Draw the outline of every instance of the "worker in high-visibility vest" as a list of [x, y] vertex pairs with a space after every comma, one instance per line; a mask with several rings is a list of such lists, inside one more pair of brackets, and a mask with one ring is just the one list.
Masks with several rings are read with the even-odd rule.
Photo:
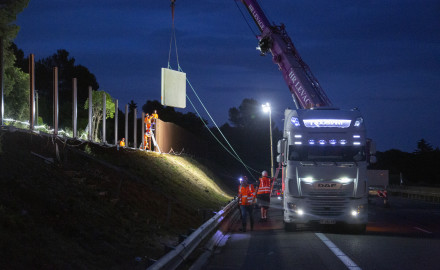
[[125, 138], [122, 138], [120, 142], [120, 147], [125, 147]]
[[241, 181], [241, 185], [239, 186], [238, 195], [239, 202], [242, 219], [242, 227], [241, 231], [246, 232], [247, 220], [247, 215], [249, 215], [250, 219], [250, 228], [252, 232], [254, 224], [253, 213], [253, 205], [255, 202], [255, 189], [253, 185], [248, 183], [248, 179], [244, 175]]
[[261, 210], [261, 214], [260, 221], [267, 221], [267, 213], [270, 203], [271, 182], [271, 180], [268, 176], [267, 170], [262, 172], [262, 176], [263, 177], [259, 178], [259, 185], [257, 193], [258, 204], [260, 204]]

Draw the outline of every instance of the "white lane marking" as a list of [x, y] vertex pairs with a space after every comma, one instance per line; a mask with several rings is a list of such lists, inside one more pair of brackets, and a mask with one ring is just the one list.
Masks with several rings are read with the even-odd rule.
[[348, 269], [353, 270], [363, 270], [358, 266], [357, 266], [355, 262], [354, 262], [344, 253], [332, 242], [323, 234], [321, 233], [315, 233], [315, 234], [340, 260], [346, 265]]
[[432, 232], [422, 229], [418, 227], [413, 227], [416, 229], [429, 234], [432, 234]]

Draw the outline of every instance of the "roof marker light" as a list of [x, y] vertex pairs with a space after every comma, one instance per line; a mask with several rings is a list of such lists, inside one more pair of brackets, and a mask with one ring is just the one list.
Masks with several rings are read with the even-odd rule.
[[299, 134], [293, 136], [296, 138], [302, 138], [302, 135], [297, 135]]
[[360, 138], [362, 136], [358, 135], [353, 135], [353, 138]]
[[295, 127], [299, 127], [300, 125], [299, 119], [297, 117], [293, 117], [291, 118], [291, 122]]
[[353, 142], [353, 145], [361, 145], [361, 142]]
[[363, 122], [363, 118], [362, 117], [358, 117], [360, 118], [357, 118], [354, 124], [355, 127], [359, 127]]
[[297, 145], [301, 145], [303, 143], [299, 141], [295, 141], [294, 144]]

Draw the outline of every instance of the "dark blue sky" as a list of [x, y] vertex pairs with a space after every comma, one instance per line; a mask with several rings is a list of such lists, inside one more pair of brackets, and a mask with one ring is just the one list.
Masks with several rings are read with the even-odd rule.
[[[369, 137], [375, 140], [380, 152], [394, 148], [409, 152], [414, 151], [418, 140], [423, 138], [436, 147], [440, 145], [440, 2], [436, 0], [341, 0], [337, 1], [317, 0], [304, 1], [288, 0], [259, 0], [271, 22], [283, 23], [303, 59], [310, 67], [334, 105], [344, 109], [358, 107], [364, 115]], [[140, 107], [148, 100], [160, 100], [160, 68], [167, 66], [171, 31], [170, 0], [30, 0], [29, 6], [16, 19], [21, 30], [14, 42], [27, 54], [34, 53], [37, 60], [49, 56], [64, 48], [76, 59], [76, 63], [86, 66], [97, 78], [100, 88], [118, 99], [121, 107], [133, 99]], [[228, 121], [228, 108], [238, 107], [244, 98], [253, 98], [261, 102], [270, 102], [273, 107], [273, 119], [281, 130], [284, 109], [294, 106], [281, 74], [273, 63], [270, 56], [260, 57], [256, 50], [257, 42], [233, 0], [177, 0], [175, 15], [179, 63], [215, 120], [220, 125]], [[176, 66], [174, 53], [170, 65]], [[244, 12], [243, 4], [238, 3]]]

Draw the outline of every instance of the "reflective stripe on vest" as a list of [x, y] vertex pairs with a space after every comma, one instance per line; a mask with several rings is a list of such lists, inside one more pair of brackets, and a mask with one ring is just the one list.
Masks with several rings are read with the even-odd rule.
[[254, 190], [253, 185], [249, 185], [245, 186], [239, 186], [239, 195], [241, 195], [239, 203], [241, 205], [251, 205], [254, 199], [255, 193], [254, 195]]
[[258, 192], [258, 194], [261, 194], [270, 193], [270, 178], [266, 177], [263, 177], [259, 179], [260, 181]]

